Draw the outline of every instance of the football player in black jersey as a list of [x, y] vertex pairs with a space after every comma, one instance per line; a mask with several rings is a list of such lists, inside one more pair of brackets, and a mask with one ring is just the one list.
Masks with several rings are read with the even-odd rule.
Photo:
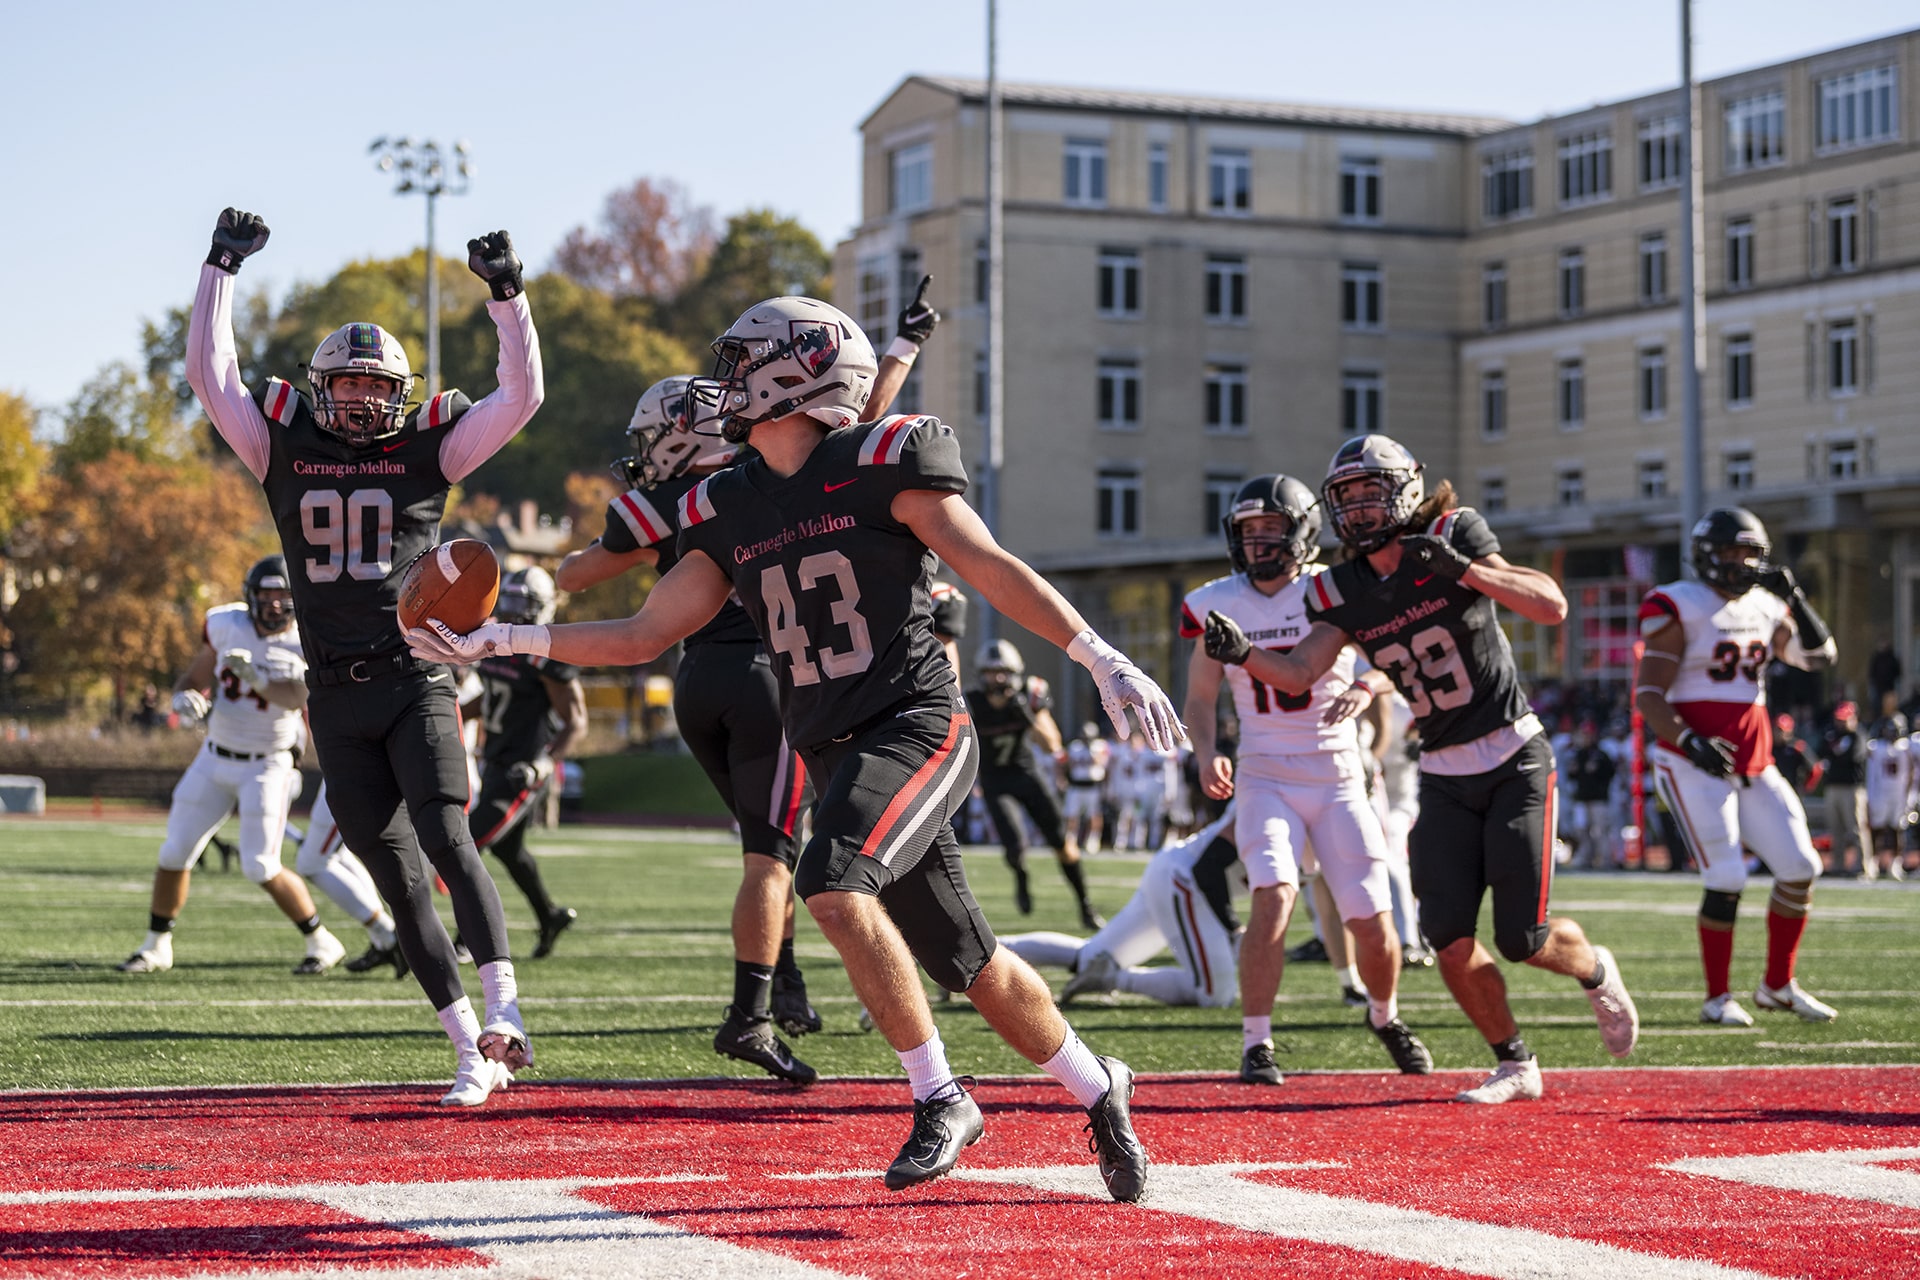
[[[409, 654], [395, 621], [396, 602], [408, 564], [436, 544], [448, 491], [519, 432], [545, 394], [538, 342], [523, 291], [521, 265], [505, 231], [469, 240], [469, 267], [491, 287], [489, 310], [499, 332], [498, 389], [476, 404], [455, 390], [410, 407], [413, 376], [400, 344], [375, 323], [348, 324], [324, 338], [307, 368], [311, 398], [276, 377], [251, 394], [241, 379], [232, 330], [233, 275], [269, 238], [262, 218], [229, 208], [220, 215], [195, 299], [188, 336], [187, 376], [215, 427], [265, 489], [291, 573], [295, 609], [308, 662], [309, 716], [337, 824], [348, 846], [362, 857], [397, 921], [401, 950], [457, 1048], [460, 1073], [443, 1103], [475, 1106], [531, 1060], [498, 894], [471, 838], [465, 811], [469, 787], [450, 671]], [[484, 1019], [477, 1019], [459, 981], [453, 946], [432, 905], [434, 873], [448, 886], [460, 930], [477, 961], [486, 996]]]
[[535, 652], [579, 664], [622, 665], [648, 661], [710, 619], [736, 592], [771, 653], [788, 738], [798, 747], [819, 792], [812, 834], [796, 866], [795, 887], [845, 963], [857, 994], [904, 1064], [916, 1099], [914, 1129], [885, 1179], [900, 1189], [944, 1174], [983, 1131], [979, 1110], [948, 1064], [913, 965], [916, 959], [943, 988], [964, 992], [1007, 1043], [1062, 1082], [1087, 1109], [1102, 1175], [1113, 1198], [1134, 1201], [1144, 1192], [1147, 1156], [1130, 1125], [1131, 1072], [1121, 1061], [1093, 1055], [1060, 1017], [1040, 976], [998, 943], [967, 886], [948, 816], [970, 787], [979, 751], [951, 668], [933, 635], [930, 588], [936, 555], [1018, 625], [1064, 648], [1088, 669], [1116, 727], [1132, 707], [1154, 745], [1171, 748], [1182, 729], [1161, 688], [1091, 630], [1077, 612], [1032, 569], [1000, 547], [961, 495], [967, 484], [953, 432], [931, 416], [897, 416], [860, 424], [877, 364], [863, 331], [833, 306], [791, 296], [756, 304], [716, 341], [716, 376], [692, 383], [697, 427], [711, 423], [756, 454], [705, 479], [680, 499], [680, 558], [632, 619], [543, 627], [489, 625], [465, 637], [433, 623], [407, 633], [417, 654], [471, 661], [488, 652]]
[[[480, 790], [468, 817], [478, 847], [498, 857], [531, 905], [540, 928], [533, 959], [549, 956], [559, 936], [578, 917], [575, 909], [553, 903], [531, 851], [526, 848], [526, 831], [531, 813], [544, 796], [558, 764], [587, 729], [587, 710], [577, 668], [535, 657], [518, 655], [486, 658], [475, 668], [482, 686]], [[504, 623], [545, 623], [552, 620], [556, 601], [553, 579], [543, 569], [532, 567], [508, 573], [500, 586], [494, 616]]]
[[1541, 625], [1557, 625], [1566, 616], [1565, 596], [1551, 575], [1507, 563], [1486, 521], [1471, 508], [1457, 507], [1448, 481], [1427, 495], [1419, 463], [1387, 436], [1369, 435], [1347, 441], [1333, 458], [1321, 492], [1332, 525], [1353, 558], [1314, 578], [1307, 592], [1309, 634], [1288, 653], [1251, 648], [1233, 620], [1211, 612], [1204, 637], [1209, 657], [1244, 664], [1257, 679], [1291, 694], [1305, 692], [1349, 642], [1357, 644], [1409, 701], [1422, 738], [1419, 816], [1409, 837], [1412, 875], [1423, 930], [1436, 950], [1448, 989], [1492, 1047], [1498, 1066], [1484, 1083], [1457, 1095], [1462, 1102], [1493, 1103], [1541, 1096], [1540, 1068], [1517, 1031], [1499, 966], [1474, 936], [1481, 900], [1492, 891], [1495, 945], [1504, 957], [1575, 977], [1587, 992], [1609, 1052], [1625, 1058], [1637, 1039], [1638, 1017], [1610, 951], [1591, 944], [1575, 920], [1546, 914], [1553, 862], [1555, 766], [1547, 736], [1522, 695], [1512, 654], [1494, 611], [1498, 603]]
[[1032, 913], [1032, 901], [1018, 808], [1023, 808], [1056, 857], [1061, 870], [1075, 896], [1082, 923], [1091, 932], [1105, 925], [1088, 898], [1079, 851], [1068, 832], [1051, 781], [1042, 775], [1029, 744], [1029, 733], [1050, 756], [1059, 757], [1064, 749], [1044, 683], [1026, 676], [1023, 659], [1011, 641], [997, 640], [983, 646], [975, 662], [979, 684], [964, 695], [983, 751], [978, 778], [1007, 863], [1014, 875], [1016, 904], [1021, 915]]

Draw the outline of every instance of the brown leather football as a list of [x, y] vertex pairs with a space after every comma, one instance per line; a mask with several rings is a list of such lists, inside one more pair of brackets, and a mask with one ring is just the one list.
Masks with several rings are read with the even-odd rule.
[[428, 618], [435, 618], [462, 635], [474, 630], [490, 618], [498, 593], [500, 577], [497, 559], [488, 543], [473, 539], [456, 539], [439, 545], [413, 562], [403, 582], [396, 612], [402, 629], [418, 627]]

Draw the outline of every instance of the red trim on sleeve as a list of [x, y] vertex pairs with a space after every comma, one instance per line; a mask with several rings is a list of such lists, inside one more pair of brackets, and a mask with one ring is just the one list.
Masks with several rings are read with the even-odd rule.
[[1203, 625], [1194, 615], [1188, 603], [1183, 601], [1181, 608], [1181, 617], [1179, 631], [1181, 637], [1191, 639], [1201, 636], [1204, 631]]
[[1648, 594], [1643, 600], [1638, 616], [1641, 621], [1663, 615], [1679, 620], [1679, 612], [1676, 605], [1663, 593], [1656, 590]]

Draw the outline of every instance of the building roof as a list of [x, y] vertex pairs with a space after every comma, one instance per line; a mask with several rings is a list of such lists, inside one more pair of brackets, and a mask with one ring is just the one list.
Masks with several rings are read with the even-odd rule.
[[[1196, 116], [1253, 123], [1475, 135], [1511, 128], [1516, 122], [1505, 118], [1479, 115], [1291, 103], [1183, 94], [1003, 82], [1000, 90], [1006, 107], [1044, 107], [1110, 112]], [[969, 100], [984, 101], [986, 86], [982, 79], [917, 74], [907, 77], [887, 99], [914, 82]]]

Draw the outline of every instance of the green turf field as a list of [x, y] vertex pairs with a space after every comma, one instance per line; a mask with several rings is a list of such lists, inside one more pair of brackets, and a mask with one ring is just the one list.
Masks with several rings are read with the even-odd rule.
[[[301, 941], [262, 893], [236, 873], [198, 872], [175, 939], [176, 969], [158, 976], [124, 976], [113, 969], [141, 940], [161, 823], [2, 819], [0, 831], [0, 1035], [13, 1048], [0, 1062], [0, 1088], [36, 1088], [439, 1080], [451, 1072], [451, 1052], [416, 984], [382, 975], [291, 976]], [[714, 1056], [709, 1040], [730, 994], [729, 910], [738, 872], [738, 849], [725, 834], [572, 827], [533, 833], [557, 899], [582, 915], [550, 960], [521, 965], [522, 1002], [539, 1061], [526, 1078], [647, 1078], [758, 1073]], [[1614, 950], [1642, 1011], [1644, 1034], [1633, 1064], [1920, 1063], [1920, 889], [1822, 883], [1800, 961], [1803, 984], [1841, 1009], [1839, 1022], [1821, 1027], [1776, 1014], [1741, 1032], [1698, 1025], [1699, 977], [1693, 918], [1699, 890], [1691, 876], [1562, 876], [1554, 902]], [[1076, 1005], [1071, 1020], [1098, 1051], [1120, 1055], [1141, 1071], [1238, 1069], [1238, 1011], [1173, 1009], [1122, 996], [1113, 1003]], [[1386, 1058], [1339, 999], [1326, 965], [1299, 965], [1284, 980], [1275, 1033], [1283, 1069], [1380, 1068]], [[798, 952], [827, 1031], [801, 1040], [798, 1051], [826, 1075], [898, 1074], [897, 1061], [878, 1035], [860, 1034], [847, 978], [802, 909]], [[1608, 1064], [1585, 1000], [1568, 980], [1512, 965], [1506, 968], [1524, 1033], [1547, 1067]], [[1431, 969], [1406, 974], [1401, 1009], [1445, 1068], [1480, 1068], [1488, 1055]], [[1077, 930], [1066, 890], [1044, 858], [1035, 862], [1036, 915], [1017, 918], [997, 849], [969, 854], [974, 883], [996, 927]], [[977, 1075], [1031, 1072], [961, 1000], [935, 1009], [954, 1066]], [[1763, 957], [1765, 881], [1756, 881], [1743, 902], [1734, 987], [1751, 991]], [[1090, 879], [1097, 905], [1111, 914], [1128, 897], [1143, 860], [1107, 855], [1092, 860]], [[523, 898], [500, 876], [516, 949], [531, 949], [532, 923]], [[364, 947], [364, 933], [322, 899], [321, 914], [354, 955]]]

